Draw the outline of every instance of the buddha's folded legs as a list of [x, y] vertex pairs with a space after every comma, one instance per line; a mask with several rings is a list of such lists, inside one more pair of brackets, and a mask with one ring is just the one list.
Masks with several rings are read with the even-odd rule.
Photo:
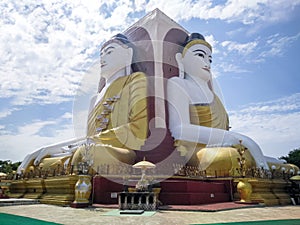
[[116, 165], [122, 163], [133, 165], [135, 161], [136, 155], [134, 151], [135, 150], [131, 150], [123, 148], [119, 148], [107, 145], [103, 145], [99, 144], [101, 145], [92, 145], [90, 146], [88, 152], [85, 146], [80, 146], [73, 155], [71, 164], [74, 165], [74, 170], [76, 171], [78, 167], [78, 163], [89, 160], [90, 161], [92, 161], [92, 166], [97, 173], [97, 168], [98, 168], [104, 165]]

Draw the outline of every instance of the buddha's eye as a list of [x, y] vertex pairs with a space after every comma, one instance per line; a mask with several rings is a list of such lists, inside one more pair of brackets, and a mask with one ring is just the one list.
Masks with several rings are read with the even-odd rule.
[[209, 59], [209, 62], [212, 63], [212, 59]]
[[196, 53], [195, 56], [198, 56], [204, 58], [204, 54], [202, 53]]

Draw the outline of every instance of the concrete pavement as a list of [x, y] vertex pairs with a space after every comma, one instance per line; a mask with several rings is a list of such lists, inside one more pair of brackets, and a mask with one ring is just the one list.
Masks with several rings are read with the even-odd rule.
[[202, 224], [226, 222], [246, 221], [267, 220], [292, 219], [300, 219], [300, 206], [263, 207], [238, 209], [215, 212], [202, 212], [180, 211], [171, 211], [163, 210], [157, 211], [153, 216], [106, 216], [105, 213], [113, 209], [101, 208], [93, 208], [77, 209], [69, 207], [63, 207], [51, 205], [39, 204], [35, 204], [31, 205], [26, 205], [4, 206], [0, 207], [0, 212], [34, 218], [68, 225], [85, 224], [118, 224], [116, 225], [125, 224], [149, 224], [153, 225], [166, 224], [196, 224], [194, 223]]

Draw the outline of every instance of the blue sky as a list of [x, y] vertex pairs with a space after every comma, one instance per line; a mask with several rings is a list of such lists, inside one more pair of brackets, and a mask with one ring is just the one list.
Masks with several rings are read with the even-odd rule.
[[156, 0], [116, 1], [38, 1], [14, 1], [2, 0], [0, 6], [0, 160], [20, 161], [29, 153], [42, 146], [65, 140], [74, 137], [73, 116], [73, 101], [85, 73], [98, 59], [99, 48], [102, 42], [117, 33], [123, 31], [146, 14], [158, 8], [190, 32], [201, 32], [213, 46], [213, 59], [212, 70], [217, 83], [221, 89], [225, 106], [229, 113], [232, 130], [248, 135], [260, 145], [265, 155], [276, 157], [287, 155], [289, 151], [300, 147], [300, 66], [299, 62], [300, 42], [300, 0], [273, 0], [217, 1], [205, 0], [201, 1], [171, 0], [160, 1]]

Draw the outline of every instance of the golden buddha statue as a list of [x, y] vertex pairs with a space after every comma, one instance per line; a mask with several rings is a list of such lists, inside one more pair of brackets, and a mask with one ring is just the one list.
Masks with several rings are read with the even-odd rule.
[[105, 79], [105, 86], [97, 95], [95, 103], [91, 107], [88, 118], [87, 138], [91, 144], [89, 147], [89, 156], [85, 156], [85, 150], [86, 146], [82, 146], [77, 149], [72, 159], [72, 165], [76, 165], [86, 157], [90, 157], [93, 161], [94, 169], [101, 164], [112, 164], [120, 162], [129, 164], [133, 164], [136, 156], [135, 151], [140, 149], [147, 137], [148, 131], [147, 102], [147, 81], [144, 73], [140, 72], [131, 73], [131, 66], [134, 55], [134, 47], [124, 35], [118, 34], [102, 46], [100, 57], [101, 59], [101, 77]]
[[92, 99], [87, 123], [88, 123], [87, 133], [86, 137], [77, 138], [47, 146], [42, 147], [32, 153], [27, 155], [18, 169], [19, 173], [22, 171], [28, 172], [31, 165], [38, 170], [41, 162], [44, 170], [54, 169], [58, 166], [62, 166], [69, 169], [71, 164], [74, 168], [73, 172], [77, 171], [79, 163], [88, 159], [94, 166], [94, 171], [100, 164], [111, 164], [120, 162], [124, 163], [133, 164], [136, 156], [135, 151], [140, 149], [148, 135], [147, 94], [147, 82], [145, 74], [141, 72], [132, 72], [132, 65], [135, 55], [135, 47], [123, 34], [118, 34], [114, 36], [102, 46], [100, 56], [101, 62], [101, 79], [105, 82], [104, 86], [94, 99]]

